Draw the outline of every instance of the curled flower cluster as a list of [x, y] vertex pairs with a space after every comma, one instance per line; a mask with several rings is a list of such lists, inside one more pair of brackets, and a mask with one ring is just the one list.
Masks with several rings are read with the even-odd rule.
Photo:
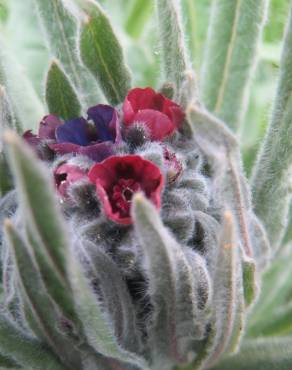
[[[94, 184], [98, 198], [101, 204], [105, 216], [116, 223], [127, 225], [133, 223], [130, 215], [131, 201], [134, 193], [141, 191], [149, 198], [158, 209], [161, 205], [161, 198], [165, 180], [171, 183], [177, 179], [182, 171], [182, 164], [166, 143], [182, 125], [185, 116], [181, 107], [171, 100], [148, 87], [132, 89], [126, 97], [120, 112], [112, 106], [99, 104], [88, 109], [86, 119], [82, 117], [65, 121], [52, 114], [44, 117], [40, 123], [38, 135], [28, 131], [23, 134], [24, 139], [33, 146], [41, 159], [46, 160], [54, 160], [53, 164], [55, 185], [60, 197], [64, 200], [70, 200], [70, 189], [79, 182]], [[137, 154], [137, 148], [147, 147], [147, 143], [156, 142], [164, 155], [160, 166], [145, 155]], [[76, 162], [76, 158], [83, 157], [83, 166]]]

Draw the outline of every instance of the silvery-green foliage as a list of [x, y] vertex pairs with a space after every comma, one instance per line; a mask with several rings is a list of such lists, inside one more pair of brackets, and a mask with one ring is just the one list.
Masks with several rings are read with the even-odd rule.
[[[0, 321], [0, 367], [41, 370], [112, 370], [233, 369], [252, 370], [267, 369], [288, 370], [291, 366], [291, 294], [290, 273], [291, 243], [282, 247], [277, 258], [269, 249], [280, 247], [285, 228], [291, 186], [288, 182], [291, 158], [289, 135], [291, 128], [291, 13], [284, 42], [279, 84], [270, 125], [253, 174], [253, 199], [243, 170], [239, 141], [230, 129], [236, 128], [243, 117], [250, 77], [255, 67], [268, 1], [214, 0], [201, 81], [203, 100], [210, 112], [202, 104], [189, 59], [178, 0], [155, 0], [161, 49], [162, 93], [182, 105], [187, 113], [183, 128], [162, 143], [152, 142], [146, 125], [134, 125], [124, 132], [127, 144], [119, 146], [118, 154], [132, 153], [151, 161], [159, 167], [165, 180], [160, 212], [140, 192], [134, 196], [132, 207], [133, 226], [118, 225], [106, 218], [94, 186], [83, 179], [70, 187], [68, 198], [58, 201], [52, 182], [52, 173], [63, 161], [87, 171], [94, 162], [85, 156], [59, 156], [49, 167], [40, 162], [29, 147], [15, 133], [7, 132], [3, 145], [2, 129], [9, 128], [22, 132], [36, 124], [44, 110], [32, 86], [15, 64], [15, 76], [7, 75], [7, 63], [14, 63], [5, 47], [1, 48], [0, 79], [0, 118], [1, 138], [0, 167], [1, 172], [0, 231], [2, 286]], [[122, 47], [106, 14], [97, 0], [33, 0], [52, 60], [46, 79], [46, 102], [50, 111], [67, 119], [79, 116], [87, 102], [95, 102], [99, 87], [108, 101], [119, 109], [131, 85], [130, 73], [125, 63]], [[164, 158], [165, 149], [175, 154], [180, 170], [174, 181]], [[128, 19], [127, 32], [134, 35], [139, 33]], [[133, 15], [140, 1], [132, 6]], [[10, 180], [10, 171], [14, 179], [14, 187]]]

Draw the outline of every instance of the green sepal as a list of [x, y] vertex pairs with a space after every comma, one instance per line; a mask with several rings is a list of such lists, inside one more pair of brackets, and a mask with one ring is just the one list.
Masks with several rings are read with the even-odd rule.
[[46, 80], [46, 100], [50, 113], [58, 116], [66, 120], [75, 118], [80, 117], [81, 111], [81, 105], [79, 101], [76, 93], [65, 73], [58, 62], [54, 60], [51, 64], [49, 68]]

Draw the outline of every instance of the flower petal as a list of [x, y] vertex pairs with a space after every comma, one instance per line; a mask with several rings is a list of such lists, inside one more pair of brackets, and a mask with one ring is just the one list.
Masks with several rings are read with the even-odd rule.
[[156, 94], [156, 93], [152, 88], [148, 87], [144, 88], [135, 88], [130, 91], [126, 97], [125, 102], [123, 106], [124, 118], [126, 123], [132, 120], [134, 114], [138, 112], [140, 110], [145, 109], [154, 108], [154, 101]]
[[120, 125], [117, 112], [114, 108], [108, 105], [99, 104], [88, 109], [87, 113], [89, 119], [92, 119], [95, 124], [97, 131], [97, 139], [100, 141], [113, 141], [113, 142], [121, 140]]
[[65, 198], [68, 197], [68, 189], [71, 185], [72, 184], [80, 180], [84, 179], [88, 179], [87, 172], [79, 167], [74, 165], [67, 164], [65, 163], [66, 164], [61, 164], [54, 172], [55, 185], [60, 195]]
[[150, 109], [146, 109], [139, 112], [135, 115], [135, 122], [143, 122], [148, 128], [150, 132], [150, 140], [161, 140], [170, 135], [177, 129], [176, 125], [170, 120], [166, 114]]
[[79, 146], [78, 154], [84, 155], [89, 157], [91, 159], [96, 162], [100, 162], [102, 161], [106, 158], [114, 154], [114, 145], [110, 142], [102, 142], [104, 143], [99, 143], [83, 147], [84, 146]]
[[85, 146], [89, 144], [91, 140], [90, 139], [90, 134], [89, 125], [87, 121], [83, 118], [78, 118], [71, 120], [67, 121], [56, 129], [56, 135], [57, 143], [71, 143], [80, 145]]
[[113, 156], [108, 158], [102, 162], [94, 165], [90, 170], [88, 175], [90, 181], [96, 185], [96, 191], [102, 203], [105, 215], [116, 223], [128, 225], [132, 223], [130, 212], [130, 205], [131, 200], [128, 196], [139, 190], [143, 191], [147, 197], [154, 203], [157, 208], [160, 208], [161, 202], [161, 194], [164, 184], [164, 180], [160, 170], [155, 164], [137, 155], [129, 155], [125, 156]]
[[62, 120], [58, 117], [54, 115], [51, 114], [44, 117], [40, 123], [39, 128], [38, 136], [42, 139], [51, 139], [55, 140], [56, 138], [56, 129], [60, 126], [62, 125]]

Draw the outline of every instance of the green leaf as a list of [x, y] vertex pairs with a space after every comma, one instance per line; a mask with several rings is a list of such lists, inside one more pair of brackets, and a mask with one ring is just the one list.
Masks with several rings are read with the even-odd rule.
[[63, 366], [55, 356], [42, 343], [35, 339], [24, 334], [2, 314], [0, 314], [0, 351], [2, 354], [14, 359], [22, 368], [24, 367], [28, 369], [57, 370], [69, 370], [67, 367]]
[[292, 27], [292, 5], [288, 22], [281, 60], [280, 73], [277, 92], [273, 107], [272, 115], [266, 135], [253, 170], [252, 183], [253, 200], [255, 211], [263, 223], [265, 227], [272, 246], [275, 249], [279, 246], [284, 235], [288, 220], [289, 204], [291, 197], [291, 185], [290, 180], [291, 174], [292, 152], [291, 140], [292, 134]]
[[268, 0], [213, 0], [211, 16], [201, 76], [203, 100], [208, 109], [224, 120], [233, 129], [236, 131], [245, 113], [248, 101], [248, 96], [251, 78], [255, 70], [258, 48], [261, 38], [266, 16], [266, 11]]
[[241, 348], [241, 351], [237, 354], [225, 359], [216, 366], [211, 369], [214, 370], [279, 370], [290, 370], [292, 367], [292, 354], [291, 356], [292, 341], [292, 337], [277, 337], [269, 339], [250, 340], [245, 342]]
[[101, 305], [93, 291], [88, 280], [85, 276], [79, 262], [71, 250], [68, 259], [68, 269], [75, 300], [76, 309], [83, 325], [85, 333], [90, 345], [99, 353], [105, 356], [119, 360], [126, 363], [131, 363], [136, 365], [143, 370], [149, 369], [144, 360], [140, 359], [138, 356], [126, 351], [119, 346], [110, 323], [107, 319]]
[[[2, 135], [5, 129], [7, 129], [20, 130], [17, 126], [11, 104], [10, 99], [4, 86], [0, 85], [0, 136], [1, 134], [0, 140], [2, 143]], [[0, 151], [2, 151], [2, 147], [0, 143]]]
[[186, 54], [184, 36], [181, 21], [181, 16], [178, 1], [172, 0], [156, 0], [157, 19], [160, 36], [162, 60], [162, 67], [165, 81], [174, 83], [178, 94], [179, 90], [184, 88], [187, 73], [191, 68]]
[[[148, 295], [157, 314], [153, 318], [149, 327], [149, 336], [154, 360], [160, 361], [164, 360], [182, 364], [186, 362], [188, 347], [184, 341], [188, 335], [192, 338], [201, 339], [205, 332], [206, 325], [208, 320], [205, 315], [204, 308], [200, 309], [198, 301], [202, 303], [202, 296], [206, 297], [206, 302], [202, 305], [208, 309], [210, 294], [210, 279], [203, 259], [192, 251], [186, 250], [178, 244], [163, 224], [157, 210], [142, 194], [136, 194], [133, 201], [133, 214], [135, 229], [139, 242], [140, 240], [141, 255], [144, 256], [146, 277], [148, 282]], [[163, 274], [161, 274], [161, 266], [163, 266]]]
[[85, 0], [80, 2], [83, 9], [86, 15], [86, 19], [82, 22], [80, 32], [80, 47], [81, 57], [84, 63], [89, 69], [98, 81], [105, 95], [111, 104], [118, 104], [122, 102], [127, 94], [131, 86], [130, 75], [128, 69], [125, 64], [122, 49], [114, 33], [109, 20], [98, 4], [92, 0]]
[[9, 153], [10, 165], [14, 176], [20, 202], [26, 233], [32, 248], [42, 276], [50, 294], [62, 310], [66, 316], [74, 321], [75, 316], [73, 303], [67, 279], [65, 260], [66, 256], [68, 243], [63, 223], [59, 209], [57, 205], [51, 179], [48, 174], [48, 169], [42, 163], [38, 161], [31, 149], [13, 132], [9, 132], [6, 136], [6, 140], [9, 145]]
[[[280, 250], [270, 267], [263, 276], [262, 280], [261, 293], [248, 322], [249, 326], [247, 334], [254, 337], [260, 336], [263, 328], [268, 328], [274, 325], [274, 322], [279, 321], [285, 320], [284, 316], [289, 315], [286, 311], [291, 303], [292, 282], [292, 274], [290, 266], [290, 262], [292, 257], [292, 251], [291, 244], [289, 243]], [[279, 322], [279, 328], [281, 325]]]
[[68, 120], [74, 118], [79, 117], [81, 113], [81, 105], [78, 100], [78, 98], [70, 82], [57, 61], [53, 61], [50, 66], [47, 77], [46, 84], [46, 99], [50, 113], [55, 114], [61, 117], [65, 120]]
[[52, 56], [61, 62], [63, 69], [78, 93], [78, 95], [84, 106], [92, 105], [99, 101], [99, 96], [98, 87], [88, 70], [84, 67], [80, 61], [76, 50], [77, 48], [77, 22], [63, 5], [61, 0], [34, 0], [40, 23], [44, 32], [45, 41]]
[[11, 129], [18, 130], [15, 119], [12, 112], [12, 109], [9, 98], [4, 87], [5, 86], [0, 85], [0, 196], [8, 191], [12, 188], [12, 184], [11, 177], [8, 166], [5, 153], [4, 152], [4, 146], [2, 137], [5, 130], [9, 128]]
[[12, 110], [16, 118], [18, 123], [16, 127], [20, 131], [24, 131], [28, 129], [33, 129], [44, 115], [44, 107], [26, 74], [19, 62], [14, 57], [10, 51], [8, 46], [1, 36], [0, 38], [0, 84], [5, 86], [8, 98], [11, 104]]
[[30, 253], [29, 248], [11, 222], [7, 220], [5, 224], [5, 233], [10, 247], [12, 251], [17, 269], [19, 283], [29, 304], [36, 321], [42, 333], [42, 337], [66, 364], [72, 364], [76, 361], [78, 361], [78, 354], [76, 351], [73, 356], [71, 349], [72, 344], [64, 334], [62, 335], [61, 330], [57, 327], [61, 324], [62, 317], [50, 299], [36, 265]]
[[145, 24], [149, 19], [152, 12], [153, 4], [153, 0], [135, 0], [132, 5], [129, 16], [128, 17], [126, 21], [125, 28], [126, 32], [132, 37], [136, 39], [138, 39], [144, 30], [145, 28]]

